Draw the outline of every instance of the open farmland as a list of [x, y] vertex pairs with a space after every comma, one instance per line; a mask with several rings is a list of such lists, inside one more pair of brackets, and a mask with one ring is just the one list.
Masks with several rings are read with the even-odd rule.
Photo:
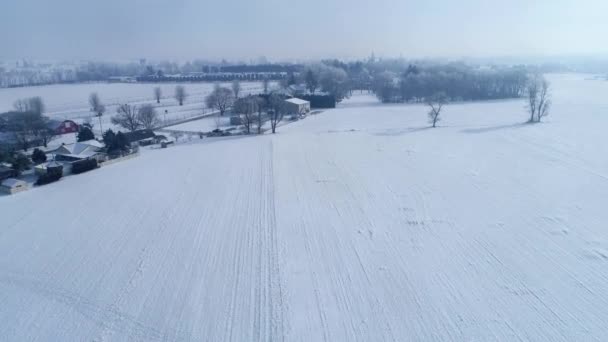
[[553, 110], [544, 123], [522, 124], [527, 118], [522, 100], [447, 105], [438, 129], [428, 128], [425, 105], [381, 105], [370, 95], [356, 95], [338, 107], [280, 128], [276, 135], [197, 140], [166, 149], [144, 150], [140, 157], [10, 197], [0, 197], [0, 340], [13, 341], [596, 341], [608, 340], [608, 212], [605, 207], [608, 190], [608, 107], [605, 103], [608, 82], [587, 80], [585, 75], [552, 75]]
[[[33, 87], [11, 88], [0, 88], [0, 112], [11, 110], [16, 100], [36, 96], [41, 96], [46, 106], [46, 116], [57, 119], [70, 119], [81, 122], [89, 119], [98, 128], [98, 119], [93, 117], [88, 100], [90, 94], [96, 91], [106, 107], [106, 112], [102, 119], [105, 130], [111, 125], [110, 118], [116, 114], [116, 109], [119, 104], [129, 103], [137, 105], [146, 104], [153, 104], [162, 120], [182, 120], [212, 111], [204, 104], [204, 99], [213, 89], [215, 83], [162, 83], [158, 84], [150, 83], [81, 83], [79, 84], [49, 85]], [[262, 84], [258, 82], [241, 82], [242, 94], [259, 93], [263, 90]], [[183, 106], [179, 106], [174, 97], [176, 85], [184, 86], [188, 95]], [[154, 87], [160, 87], [162, 92], [161, 104], [156, 104], [153, 93]], [[220, 85], [229, 87], [230, 83], [220, 83]]]

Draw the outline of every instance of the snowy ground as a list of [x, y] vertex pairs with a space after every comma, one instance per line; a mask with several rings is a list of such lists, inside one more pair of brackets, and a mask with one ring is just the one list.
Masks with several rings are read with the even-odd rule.
[[586, 80], [581, 75], [553, 75], [554, 109], [546, 123], [526, 126], [522, 100], [446, 106], [440, 128], [428, 129], [424, 106], [378, 105], [372, 97], [358, 95], [337, 109], [285, 126], [275, 135], [202, 140], [165, 149], [147, 150], [139, 157], [10, 197], [0, 197], [0, 341], [444, 341], [604, 341], [608, 339], [608, 241], [606, 201], [608, 194], [607, 82]]
[[[124, 103], [139, 105], [147, 103], [155, 106], [162, 120], [180, 120], [203, 114], [210, 111], [204, 104], [204, 99], [213, 89], [215, 83], [179, 83], [185, 87], [188, 96], [183, 106], [179, 106], [174, 97], [176, 83], [164, 83], [160, 84], [148, 83], [83, 83], [79, 84], [52, 85], [32, 87], [12, 88], [0, 88], [0, 112], [12, 110], [15, 100], [36, 96], [42, 97], [46, 106], [46, 116], [58, 119], [71, 119], [81, 123], [89, 118], [95, 126], [95, 131], [99, 130], [99, 122], [97, 118], [93, 118], [88, 101], [89, 95], [96, 91], [106, 107], [106, 114], [101, 118], [105, 129], [111, 127], [111, 117], [115, 115], [117, 106]], [[241, 82], [242, 95], [261, 92], [263, 88], [261, 82]], [[156, 104], [153, 91], [155, 87], [160, 87], [162, 92], [161, 104]], [[221, 85], [230, 87], [230, 83], [221, 83]]]

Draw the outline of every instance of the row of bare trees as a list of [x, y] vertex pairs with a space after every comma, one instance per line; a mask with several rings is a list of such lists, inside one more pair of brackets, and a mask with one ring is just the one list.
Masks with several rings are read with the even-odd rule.
[[[231, 88], [216, 85], [213, 91], [205, 99], [206, 106], [218, 111], [216, 118], [216, 126], [219, 128], [221, 118], [231, 108], [234, 113], [240, 117], [240, 121], [244, 125], [246, 134], [251, 134], [253, 125], [257, 126], [257, 134], [261, 133], [264, 123], [268, 121], [270, 122], [272, 133], [276, 133], [276, 129], [279, 123], [284, 117], [286, 110], [283, 97], [276, 93], [266, 94], [258, 96], [250, 95], [243, 97], [239, 97], [240, 85], [238, 81], [234, 81]], [[267, 88], [264, 92], [268, 92]]]
[[[176, 89], [175, 90], [174, 97], [180, 106], [182, 106], [184, 102], [188, 95], [184, 86], [179, 85], [174, 88]], [[162, 97], [162, 89], [159, 87], [154, 87], [153, 92], [154, 98], [157, 104], [160, 104], [160, 101]]]
[[[178, 85], [175, 88], [175, 92], [174, 97], [180, 106], [182, 106], [188, 95], [184, 86]], [[238, 98], [241, 88], [240, 82], [236, 79], [232, 84], [232, 91], [235, 97]], [[154, 87], [154, 98], [159, 105], [162, 97], [162, 89], [159, 87]]]

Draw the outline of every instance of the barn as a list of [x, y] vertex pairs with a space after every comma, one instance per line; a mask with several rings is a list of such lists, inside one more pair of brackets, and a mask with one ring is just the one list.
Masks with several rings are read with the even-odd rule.
[[51, 129], [58, 135], [66, 134], [71, 133], [77, 133], [79, 129], [79, 125], [73, 121], [71, 120], [62, 120], [64, 121], [56, 120], [51, 120], [47, 126]]
[[285, 100], [285, 106], [287, 115], [288, 114], [297, 114], [301, 115], [306, 114], [311, 111], [310, 110], [310, 102], [308, 101], [297, 98], [291, 98]]

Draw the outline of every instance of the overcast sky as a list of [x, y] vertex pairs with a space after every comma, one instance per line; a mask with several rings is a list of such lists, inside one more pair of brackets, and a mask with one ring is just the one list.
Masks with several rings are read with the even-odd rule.
[[380, 56], [429, 57], [483, 57], [517, 55], [591, 54], [608, 52], [608, 19], [608, 0], [397, 0], [312, 0], [300, 1], [278, 0], [50, 0], [2, 0], [0, 12], [0, 58], [68, 59], [81, 58], [105, 60], [138, 58], [183, 60], [196, 58], [215, 59], [221, 58], [246, 60], [263, 55], [273, 59], [293, 58], [310, 59], [325, 57], [366, 57], [373, 51]]

